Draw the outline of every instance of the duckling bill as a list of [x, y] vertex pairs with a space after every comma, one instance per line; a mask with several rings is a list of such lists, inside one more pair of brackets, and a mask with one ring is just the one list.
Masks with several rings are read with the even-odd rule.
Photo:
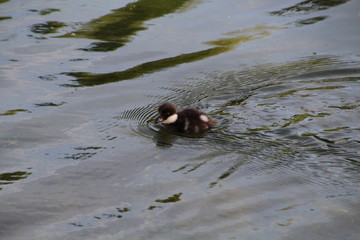
[[181, 111], [178, 111], [175, 105], [168, 102], [163, 104], [158, 108], [158, 112], [159, 116], [157, 117], [155, 121], [160, 123], [164, 128], [168, 130], [173, 131], [184, 133], [198, 133], [207, 130], [212, 127], [216, 125], [217, 121], [206, 114], [196, 109], [190, 108], [185, 109]]

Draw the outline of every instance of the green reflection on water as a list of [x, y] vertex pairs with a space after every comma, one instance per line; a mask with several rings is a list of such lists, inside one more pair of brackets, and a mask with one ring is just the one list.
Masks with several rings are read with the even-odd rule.
[[58, 29], [63, 27], [66, 26], [65, 23], [60, 22], [56, 21], [49, 21], [45, 23], [43, 23], [35, 24], [31, 26], [31, 30], [33, 33], [42, 34], [47, 34], [56, 33]]
[[96, 39], [106, 41], [105, 43], [93, 43], [89, 48], [81, 50], [92, 51], [112, 51], [124, 45], [130, 41], [130, 37], [138, 31], [148, 29], [144, 26], [144, 22], [152, 19], [161, 17], [174, 12], [190, 0], [173, 0], [169, 1], [165, 0], [141, 0], [139, 1], [130, 3], [122, 8], [114, 10], [111, 13], [84, 24], [81, 29], [69, 33], [60, 37], [75, 38], [81, 38]]
[[160, 206], [156, 206], [152, 205], [148, 207], [147, 210], [153, 210], [157, 208], [164, 208]]
[[[28, 172], [20, 171], [15, 171], [17, 172], [6, 173], [0, 174], [0, 185], [12, 184], [15, 181], [21, 180], [26, 178], [32, 173]], [[1, 187], [0, 190], [2, 189]]]
[[295, 115], [288, 119], [282, 119], [288, 121], [287, 123], [282, 126], [283, 127], [287, 127], [291, 125], [295, 124], [301, 121], [302, 121], [312, 115], [309, 114], [295, 114]]
[[334, 7], [345, 3], [349, 1], [349, 0], [331, 0], [326, 1], [316, 0], [306, 0], [289, 7], [281, 9], [282, 10], [270, 12], [271, 15], [284, 16], [290, 16], [300, 14], [307, 14], [313, 12], [329, 9], [330, 7]]
[[295, 220], [291, 218], [287, 219], [286, 219], [285, 223], [276, 222], [278, 223], [276, 223], [277, 225], [283, 227], [288, 226]]
[[306, 25], [314, 24], [320, 21], [322, 21], [328, 18], [327, 16], [319, 16], [317, 17], [309, 18], [307, 19], [299, 20], [295, 22], [295, 25], [299, 27]]
[[155, 202], [164, 203], [177, 202], [181, 200], [180, 195], [181, 197], [182, 193], [177, 193], [179, 194], [175, 194], [171, 196], [166, 199], [159, 199], [155, 200]]
[[325, 129], [324, 132], [328, 132], [337, 131], [345, 129], [348, 129], [350, 127], [337, 127], [335, 128], [329, 129]]
[[3, 113], [0, 113], [0, 116], [9, 116], [17, 114], [19, 112], [26, 112], [29, 110], [23, 109], [11, 109], [13, 110], [9, 110]]
[[32, 12], [39, 13], [39, 15], [48, 15], [54, 12], [60, 12], [60, 9], [51, 8], [47, 8], [45, 9], [39, 10], [35, 9], [31, 9], [28, 11]]
[[167, 68], [176, 66], [181, 64], [193, 62], [201, 60], [221, 54], [235, 49], [239, 44], [265, 37], [270, 35], [272, 30], [282, 29], [281, 28], [271, 27], [261, 25], [229, 33], [226, 35], [237, 35], [232, 37], [217, 39], [219, 40], [205, 42], [205, 44], [215, 46], [208, 49], [190, 53], [177, 55], [177, 56], [144, 63], [123, 71], [101, 74], [85, 72], [68, 72], [63, 74], [70, 76], [75, 77], [78, 84], [66, 84], [62, 86], [70, 87], [93, 86], [132, 79]]
[[8, 20], [13, 18], [12, 17], [6, 16], [0, 16], [0, 21], [4, 20]]
[[[155, 61], [144, 63], [120, 72], [116, 72], [101, 74], [97, 74], [85, 72], [75, 72], [65, 73], [66, 75], [76, 77], [79, 84], [75, 86], [94, 86], [124, 80], [132, 79], [147, 74], [158, 71], [162, 69], [175, 66], [183, 63], [187, 63], [200, 60], [210, 56], [216, 55], [224, 51], [224, 49], [220, 47], [216, 48], [213, 48], [193, 53], [187, 54], [182, 54], [175, 57], [167, 58]], [[73, 86], [75, 85], [64, 85], [67, 86]]]
[[359, 106], [357, 105], [346, 105], [344, 106], [330, 106], [327, 108], [336, 108], [344, 110], [348, 110], [355, 109]]
[[272, 129], [268, 126], [260, 126], [262, 127], [254, 128], [248, 128], [245, 130], [250, 131], [264, 131]]
[[264, 97], [264, 99], [273, 98], [279, 98], [284, 97], [288, 95], [291, 95], [297, 92], [302, 91], [310, 91], [325, 90], [329, 90], [341, 88], [344, 88], [344, 86], [325, 86], [325, 87], [307, 88], [302, 88], [291, 90], [276, 94], [266, 97]]
[[43, 103], [35, 104], [35, 106], [40, 107], [55, 107], [60, 106], [66, 103], [66, 102], [57, 103], [49, 102], [45, 102]]

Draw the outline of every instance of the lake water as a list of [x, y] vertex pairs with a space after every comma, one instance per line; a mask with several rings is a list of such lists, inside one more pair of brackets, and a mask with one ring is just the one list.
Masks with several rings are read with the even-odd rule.
[[[0, 238], [13, 240], [44, 239], [207, 239], [274, 239], [359, 240], [360, 231], [360, 2], [356, 0], [307, 1], [227, 0], [175, 0], [171, 1], [155, 0], [123, 1], [115, 0], [0, 0]], [[183, 135], [165, 131], [154, 123], [157, 106], [167, 100], [181, 107], [198, 107], [220, 122], [214, 129], [200, 135]]]

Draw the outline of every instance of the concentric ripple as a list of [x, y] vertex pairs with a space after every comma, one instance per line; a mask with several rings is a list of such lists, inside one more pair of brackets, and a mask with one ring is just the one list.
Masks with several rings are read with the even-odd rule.
[[[188, 162], [173, 171], [185, 174], [198, 172], [199, 177], [208, 178], [209, 172], [214, 171], [206, 183], [210, 189], [234, 176], [260, 173], [266, 171], [278, 171], [284, 174], [304, 174], [311, 177], [307, 180], [329, 190], [328, 184], [336, 182], [340, 185], [354, 186], [354, 174], [345, 174], [346, 169], [352, 169], [353, 165], [358, 163], [357, 157], [360, 149], [358, 120], [360, 117], [358, 109], [360, 100], [357, 96], [359, 91], [360, 69], [351, 67], [334, 69], [333, 65], [342, 66], [341, 61], [328, 57], [312, 57], [301, 61], [275, 66], [260, 66], [235, 72], [207, 74], [203, 79], [189, 79], [176, 82], [175, 86], [166, 88], [170, 93], [162, 99], [176, 103], [180, 108], [189, 107], [198, 107], [217, 119], [220, 123], [213, 129], [200, 135], [187, 135], [172, 133], [163, 130], [153, 122], [156, 115], [156, 109], [160, 103], [129, 109], [120, 114], [118, 119], [123, 127], [128, 129], [129, 133], [154, 140], [157, 146], [177, 148], [196, 152]], [[344, 174], [341, 181], [336, 177], [336, 171]], [[274, 178], [281, 178], [280, 174], [274, 174]], [[200, 176], [206, 168], [205, 176]]]
[[121, 126], [129, 129], [130, 133], [138, 135], [144, 137], [148, 138], [155, 134], [153, 133], [159, 130], [154, 126], [153, 122], [156, 116], [156, 112], [157, 106], [154, 105], [150, 105], [142, 107], [136, 107], [132, 109], [123, 111], [118, 117], [118, 118], [121, 122]]

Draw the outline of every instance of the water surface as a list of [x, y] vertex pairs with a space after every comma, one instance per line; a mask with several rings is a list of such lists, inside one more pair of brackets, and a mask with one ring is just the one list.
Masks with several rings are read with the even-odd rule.
[[[184, 1], [141, 0], [137, 1], [30, 1], [10, 0], [0, 2], [1, 57], [0, 78], [0, 200], [0, 237], [6, 239], [281, 239], [358, 239], [360, 218], [360, 112], [360, 64], [359, 40], [360, 4], [356, 1]], [[175, 102], [180, 108], [198, 107], [218, 120], [218, 126], [208, 132], [197, 135], [185, 135], [167, 132], [154, 123], [157, 106], [165, 101]]]

